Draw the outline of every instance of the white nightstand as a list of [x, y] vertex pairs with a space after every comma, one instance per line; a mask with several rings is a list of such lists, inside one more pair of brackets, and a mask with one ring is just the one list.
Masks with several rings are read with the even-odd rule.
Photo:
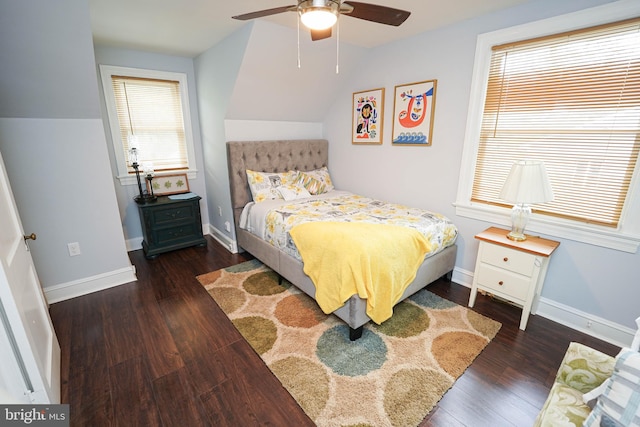
[[523, 307], [523, 311], [520, 324], [520, 329], [525, 330], [530, 312], [535, 314], [538, 301], [547, 270], [550, 256], [560, 243], [538, 237], [528, 236], [525, 241], [518, 242], [510, 240], [505, 236], [510, 232], [493, 226], [475, 236], [480, 242], [478, 255], [468, 307], [473, 307], [478, 290], [484, 291], [517, 304]]

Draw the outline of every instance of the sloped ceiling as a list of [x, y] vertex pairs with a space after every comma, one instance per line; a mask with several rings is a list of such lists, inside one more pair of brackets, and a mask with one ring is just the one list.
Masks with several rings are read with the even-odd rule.
[[[292, 0], [124, 0], [89, 0], [94, 40], [97, 44], [173, 55], [195, 57], [249, 23], [232, 19], [230, 16], [297, 3]], [[530, 0], [379, 0], [372, 0], [367, 2], [412, 11], [409, 19], [399, 27], [387, 26], [345, 16], [341, 30], [343, 39], [353, 45], [373, 47], [462, 21], [493, 11], [510, 7]], [[289, 12], [258, 19], [296, 29], [297, 23], [296, 14]]]
[[[343, 43], [337, 46], [335, 38], [314, 42], [310, 41], [306, 33], [300, 34], [300, 69], [297, 65], [298, 51], [298, 36], [296, 30], [264, 21], [255, 21], [236, 81], [226, 117], [233, 120], [256, 120], [281, 121], [322, 122], [336, 96], [344, 96], [350, 99], [352, 92], [351, 88], [347, 91], [341, 90], [354, 72], [367, 72], [357, 69], [368, 49]], [[335, 73], [338, 64], [339, 73]]]

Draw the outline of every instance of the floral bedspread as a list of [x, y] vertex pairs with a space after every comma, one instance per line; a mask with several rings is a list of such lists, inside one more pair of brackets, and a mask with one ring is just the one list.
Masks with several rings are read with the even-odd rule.
[[457, 228], [448, 218], [440, 214], [421, 209], [381, 201], [349, 193], [327, 198], [286, 202], [281, 205], [270, 210], [266, 213], [264, 239], [297, 259], [301, 258], [288, 232], [295, 226], [312, 221], [353, 222], [363, 222], [396, 225], [414, 228], [424, 235], [430, 243], [431, 249], [427, 256], [435, 254], [455, 242], [457, 235]]

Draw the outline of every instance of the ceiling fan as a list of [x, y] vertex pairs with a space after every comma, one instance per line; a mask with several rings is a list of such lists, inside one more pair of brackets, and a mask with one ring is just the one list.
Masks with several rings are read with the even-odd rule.
[[409, 16], [410, 12], [389, 7], [366, 3], [350, 1], [342, 2], [338, 0], [298, 0], [297, 5], [285, 6], [233, 16], [232, 19], [249, 20], [286, 12], [298, 12], [301, 22], [310, 29], [312, 40], [319, 40], [331, 37], [332, 32], [331, 28], [336, 22], [339, 15], [344, 15], [377, 23], [395, 26], [401, 25]]

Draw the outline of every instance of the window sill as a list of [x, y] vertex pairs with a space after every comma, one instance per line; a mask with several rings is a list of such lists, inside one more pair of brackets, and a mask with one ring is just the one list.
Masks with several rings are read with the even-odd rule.
[[[117, 176], [117, 178], [120, 182], [120, 184], [124, 186], [129, 185], [137, 185], [137, 180], [135, 174], [128, 174], [123, 176], [124, 175]], [[190, 169], [186, 172], [189, 180], [194, 180], [197, 176], [197, 169]], [[155, 176], [159, 176], [170, 175], [180, 173], [185, 173], [185, 171], [180, 170], [182, 171], [168, 172], [159, 173]], [[141, 173], [141, 180], [145, 179], [144, 178]]]
[[[526, 227], [527, 233], [535, 232], [555, 237], [562, 238], [630, 253], [636, 253], [640, 244], [640, 236], [624, 232], [618, 229], [611, 229], [604, 227], [584, 224], [558, 218], [549, 218], [534, 214]], [[485, 221], [501, 225], [508, 228], [511, 226], [510, 219], [510, 213], [508, 209], [492, 206], [464, 203], [455, 203], [456, 215], [468, 218]]]

